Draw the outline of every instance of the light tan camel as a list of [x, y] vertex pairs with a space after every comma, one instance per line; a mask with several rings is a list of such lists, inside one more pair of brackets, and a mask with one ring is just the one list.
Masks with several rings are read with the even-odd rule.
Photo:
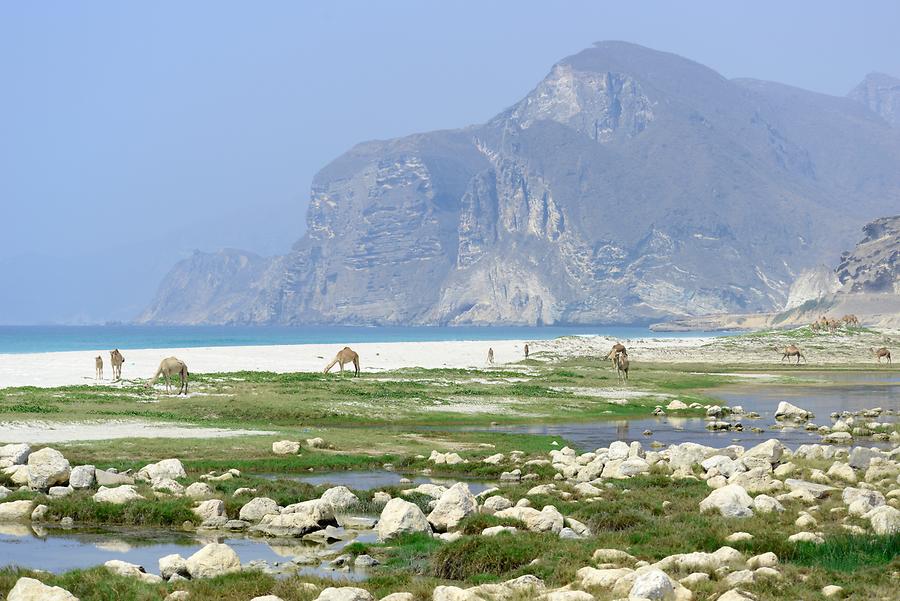
[[526, 360], [529, 356], [529, 345], [526, 343], [524, 346], [524, 353]]
[[790, 363], [790, 358], [796, 356], [797, 358], [797, 364], [799, 364], [801, 357], [806, 363], [806, 358], [802, 353], [798, 346], [791, 344], [793, 345], [789, 345], [783, 349], [775, 348], [775, 350], [783, 353], [782, 362], [787, 358]]
[[110, 351], [110, 361], [112, 366], [113, 372], [113, 380], [121, 380], [121, 374], [122, 366], [124, 363], [124, 357], [118, 349], [114, 349], [113, 351]]
[[353, 362], [355, 372], [355, 376], [359, 376], [360, 371], [359, 360], [359, 355], [349, 347], [345, 347], [338, 352], [334, 359], [324, 369], [323, 373], [328, 373], [335, 364], [339, 364], [341, 373], [343, 373], [345, 364]]
[[494, 352], [492, 348], [488, 349], [487, 357], [487, 361], [489, 365], [493, 365], [494, 363]]
[[619, 354], [625, 354], [627, 358], [627, 351], [625, 346], [620, 343], [615, 343], [612, 348], [605, 358], [606, 360], [610, 360], [614, 367], [617, 365], [617, 359]]
[[882, 347], [877, 349], [873, 348], [871, 349], [872, 353], [876, 356], [878, 364], [880, 364], [882, 358], [886, 358], [889, 365], [892, 363], [891, 358], [891, 354], [890, 350], [885, 347]]
[[169, 357], [162, 360], [156, 373], [150, 382], [151, 387], [155, 384], [161, 376], [165, 379], [167, 395], [170, 391], [170, 377], [177, 375], [180, 377], [180, 385], [178, 394], [187, 394], [188, 390], [188, 369], [185, 363], [175, 357]]
[[626, 353], [623, 351], [617, 354], [615, 360], [617, 374], [622, 382], [627, 382], [630, 362]]
[[98, 355], [95, 359], [95, 380], [103, 380], [103, 361], [102, 357]]

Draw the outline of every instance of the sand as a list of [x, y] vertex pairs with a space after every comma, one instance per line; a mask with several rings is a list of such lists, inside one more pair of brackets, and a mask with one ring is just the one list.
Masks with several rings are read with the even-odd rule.
[[43, 444], [78, 441], [89, 441], [128, 438], [219, 438], [248, 435], [263, 435], [274, 434], [270, 431], [263, 431], [182, 426], [170, 423], [160, 423], [137, 420], [102, 420], [87, 422], [55, 422], [32, 420], [24, 421], [0, 422], [0, 443], [20, 443]]
[[[570, 336], [551, 340], [446, 341], [370, 343], [354, 344], [353, 348], [360, 354], [362, 371], [369, 373], [410, 367], [433, 368], [489, 368], [486, 359], [488, 348], [494, 348], [495, 366], [528, 372], [526, 367], [514, 364], [522, 360], [524, 344], [529, 343], [533, 359], [553, 360], [576, 356], [590, 356], [602, 359], [616, 340], [602, 336]], [[303, 344], [297, 345], [249, 346], [124, 350], [125, 362], [122, 375], [127, 379], [143, 380], [152, 377], [162, 357], [175, 356], [186, 362], [191, 372], [198, 373], [249, 371], [293, 372], [321, 370], [342, 346], [337, 344]], [[703, 362], [717, 364], [780, 365], [781, 353], [775, 349], [795, 341], [780, 334], [769, 334], [765, 341], [747, 337], [642, 338], [622, 341], [628, 348], [632, 362]], [[106, 379], [98, 383], [111, 385], [108, 349], [88, 351], [18, 354], [0, 354], [0, 388], [19, 386], [51, 387], [94, 383], [94, 357], [99, 354], [105, 358]], [[898, 332], [887, 332], [846, 336], [840, 334], [819, 336], [814, 340], [799, 342], [810, 365], [830, 363], [865, 364], [873, 362], [869, 348], [898, 342]]]

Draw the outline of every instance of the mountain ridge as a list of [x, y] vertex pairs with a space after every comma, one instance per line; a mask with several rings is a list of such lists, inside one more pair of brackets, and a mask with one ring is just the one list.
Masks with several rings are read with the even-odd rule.
[[[603, 42], [562, 60], [522, 99], [483, 124], [358, 144], [323, 167], [312, 182], [306, 233], [287, 255], [271, 259], [238, 287], [226, 282], [228, 269], [200, 256], [180, 262], [163, 282], [155, 300], [137, 320], [146, 323], [192, 323], [517, 324], [646, 322], [665, 317], [768, 310], [783, 305], [796, 274], [846, 249], [859, 225], [883, 214], [900, 199], [900, 176], [890, 166], [900, 163], [900, 135], [864, 103], [755, 80], [729, 80], [697, 62], [627, 43]], [[220, 289], [192, 295], [192, 282], [211, 270]]]

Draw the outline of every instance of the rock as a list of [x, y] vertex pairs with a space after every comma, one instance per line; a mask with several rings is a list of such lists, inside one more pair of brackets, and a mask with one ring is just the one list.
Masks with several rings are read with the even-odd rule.
[[102, 486], [92, 497], [95, 502], [103, 502], [115, 504], [123, 504], [131, 501], [144, 499], [144, 497], [138, 493], [133, 485], [122, 485], [114, 488], [109, 488]]
[[271, 536], [282, 537], [300, 537], [320, 529], [320, 523], [315, 518], [313, 512], [302, 511], [298, 512], [276, 515], [264, 515], [258, 526], [255, 526], [250, 530]]
[[71, 471], [69, 462], [58, 450], [47, 447], [32, 453], [28, 457], [28, 486], [34, 489], [44, 490], [56, 484], [65, 484], [68, 480]]
[[865, 476], [865, 482], [870, 483], [877, 483], [886, 480], [895, 481], [900, 473], [900, 467], [892, 461], [882, 458], [872, 458], [866, 471]]
[[609, 563], [621, 565], [632, 565], [636, 562], [636, 558], [624, 551], [617, 549], [598, 549], [593, 552], [592, 559], [598, 563]]
[[448, 489], [439, 499], [436, 506], [428, 516], [428, 521], [436, 531], [442, 532], [456, 528], [462, 519], [477, 512], [477, 503], [466, 483], [457, 483]]
[[729, 543], [745, 542], [754, 539], [753, 535], [746, 532], [736, 532], [727, 536], [724, 540]]
[[49, 510], [49, 506], [41, 504], [35, 507], [30, 516], [31, 521], [36, 522], [43, 521], [45, 517]]
[[415, 601], [415, 597], [413, 594], [405, 592], [401, 592], [397, 593], [393, 593], [381, 598], [380, 601]]
[[[166, 596], [163, 601], [186, 601], [190, 599], [190, 594], [188, 591], [180, 590], [178, 591], [174, 591]], [[181, 577], [177, 575], [172, 577], [172, 581], [176, 581], [177, 579], [181, 579]]]
[[376, 529], [379, 539], [384, 541], [403, 534], [418, 532], [431, 532], [431, 527], [426, 517], [419, 507], [402, 499], [394, 498], [387, 503], [381, 513]]
[[180, 459], [171, 458], [147, 465], [137, 472], [136, 478], [153, 482], [160, 479], [166, 478], [174, 480], [187, 477]]
[[785, 401], [781, 401], [778, 406], [775, 413], [775, 420], [787, 420], [804, 421], [814, 417], [813, 413], [800, 408]]
[[748, 569], [755, 570], [762, 567], [775, 568], [779, 562], [777, 555], [771, 552], [767, 552], [762, 554], [754, 556], [748, 559], [746, 563]]
[[497, 526], [489, 527], [482, 530], [481, 535], [484, 536], [495, 536], [504, 532], [509, 533], [513, 533], [518, 532], [516, 528], [512, 526], [505, 526], [499, 525]]
[[718, 454], [718, 450], [710, 447], [691, 442], [688, 442], [677, 445], [673, 445], [669, 447], [669, 463], [673, 469], [683, 468], [689, 470], [694, 464], [698, 464], [708, 457]]
[[742, 592], [736, 589], [732, 589], [719, 596], [716, 601], [756, 601], [756, 598]]
[[833, 432], [823, 437], [823, 441], [827, 443], [832, 444], [849, 445], [852, 441], [852, 435], [847, 432]]
[[314, 437], [316, 438], [306, 439], [306, 443], [309, 448], [326, 448], [327, 444], [323, 439], [319, 437]]
[[848, 463], [838, 462], [834, 462], [827, 471], [827, 475], [831, 478], [839, 479], [849, 483], [857, 483], [857, 476], [855, 471]]
[[222, 517], [226, 516], [224, 501], [217, 499], [210, 499], [199, 503], [197, 507], [193, 508], [192, 511], [203, 520], [207, 520], [211, 518]]
[[640, 599], [648, 599], [652, 601], [673, 601], [675, 598], [675, 592], [673, 584], [670, 578], [663, 571], [656, 569], [651, 569], [638, 575], [635, 579], [628, 596]]
[[350, 491], [350, 489], [344, 486], [337, 486], [327, 490], [321, 495], [321, 500], [330, 504], [335, 512], [343, 512], [359, 503], [358, 497]]
[[149, 584], [155, 584], [162, 581], [161, 577], [153, 574], [148, 574], [142, 566], [118, 560], [109, 560], [103, 564], [108, 570], [115, 574], [122, 576], [136, 578]]
[[283, 599], [274, 595], [263, 595], [265, 596], [259, 596], [252, 599], [249, 601], [283, 601]]
[[179, 554], [171, 554], [160, 558], [158, 562], [160, 575], [164, 580], [168, 580], [173, 576], [177, 574], [183, 577], [189, 577], [190, 575], [187, 569], [186, 559]]
[[742, 457], [742, 459], [746, 457], [760, 457], [765, 459], [771, 464], [778, 463], [783, 455], [784, 451], [784, 447], [782, 443], [776, 439], [770, 439], [753, 447], [746, 451]]
[[154, 491], [172, 494], [173, 495], [180, 496], [184, 494], [184, 486], [172, 479], [168, 478], [161, 478], [153, 482], [152, 487]]
[[0, 522], [15, 521], [29, 519], [34, 509], [34, 503], [30, 500], [19, 500], [0, 503]]
[[824, 543], [824, 539], [818, 535], [814, 533], [810, 532], [800, 532], [795, 534], [788, 537], [788, 542], [809, 542], [817, 544], [821, 544]]
[[123, 484], [134, 484], [134, 479], [130, 476], [109, 471], [97, 469], [95, 469], [95, 478], [97, 486], [117, 486]]
[[192, 579], [215, 577], [224, 574], [239, 571], [241, 567], [239, 556], [227, 545], [216, 543], [210, 543], [186, 559], [185, 566]]
[[26, 463], [31, 450], [30, 446], [25, 443], [18, 443], [16, 444], [8, 444], [0, 446], [0, 468], [4, 468], [16, 465], [22, 465]]
[[817, 499], [822, 499], [828, 497], [830, 494], [838, 489], [832, 486], [824, 485], [797, 479], [786, 479], [785, 484], [790, 491], [802, 490], [808, 493], [813, 497]]
[[299, 442], [293, 441], [283, 440], [272, 443], [272, 453], [280, 455], [293, 455], [299, 453], [301, 446]]
[[438, 586], [433, 590], [432, 597], [432, 601], [485, 601], [484, 598], [471, 591], [466, 590], [455, 586]]
[[184, 494], [189, 497], [196, 500], [205, 500], [214, 496], [215, 494], [212, 488], [206, 482], [194, 482], [185, 488]]
[[51, 587], [44, 584], [38, 580], [26, 577], [22, 577], [17, 580], [15, 584], [8, 594], [7, 601], [79, 601], [79, 599], [64, 589], [56, 586]]
[[761, 494], [753, 499], [753, 509], [760, 513], [782, 512], [786, 510], [781, 503], [776, 499], [767, 495]]
[[517, 519], [525, 523], [528, 530], [535, 532], [551, 532], [558, 534], [564, 526], [564, 518], [554, 506], [546, 506], [540, 511], [530, 507], [516, 506], [511, 508], [495, 513], [496, 517]]
[[481, 507], [481, 512], [490, 515], [495, 513], [512, 507], [512, 502], [507, 498], [500, 496], [493, 496], [486, 499]]
[[322, 591], [316, 599], [316, 601], [375, 601], [373, 596], [369, 592], [364, 589], [353, 587], [328, 587]]
[[95, 467], [92, 465], [81, 465], [72, 468], [69, 478], [69, 485], [75, 489], [85, 489], [93, 487], [95, 482]]
[[354, 560], [353, 565], [357, 568], [366, 568], [375, 566], [379, 565], [379, 561], [367, 554], [363, 554], [357, 556]]
[[883, 505], [874, 509], [866, 515], [870, 522], [875, 533], [881, 536], [895, 534], [900, 532], [900, 511], [888, 505]]
[[502, 453], [498, 453], [485, 458], [482, 461], [483, 463], [493, 465], [497, 465], [503, 461], [505, 457]]
[[750, 508], [753, 504], [753, 501], [744, 488], [735, 484], [731, 484], [715, 490], [708, 495], [704, 500], [700, 502], [700, 512], [717, 511], [724, 517], [749, 517], [754, 514]]
[[864, 470], [868, 469], [871, 459], [876, 458], [880, 458], [883, 456], [880, 450], [872, 448], [858, 447], [854, 447], [850, 452], [848, 460], [849, 465], [856, 469]]
[[845, 593], [844, 589], [842, 587], [834, 585], [827, 585], [821, 589], [822, 595], [828, 598], [833, 598], [838, 599], [843, 597]]
[[670, 411], [673, 410], [684, 410], [689, 408], [689, 406], [683, 402], [679, 400], [675, 399], [670, 402], [665, 408]]
[[258, 497], [253, 499], [240, 508], [239, 519], [251, 522], [257, 522], [267, 515], [276, 515], [280, 513], [280, 508], [276, 501], [270, 498], [264, 497]]

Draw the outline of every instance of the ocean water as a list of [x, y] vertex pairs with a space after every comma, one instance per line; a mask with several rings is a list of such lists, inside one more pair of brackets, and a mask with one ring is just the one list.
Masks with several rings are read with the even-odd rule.
[[527, 327], [498, 326], [494, 327], [398, 327], [315, 326], [301, 327], [256, 326], [146, 326], [110, 325], [106, 326], [0, 326], [0, 353], [24, 353], [110, 349], [176, 348], [226, 346], [247, 346], [316, 343], [331, 344], [346, 344], [372, 342], [398, 342], [524, 339], [543, 340], [572, 335], [606, 335], [622, 339], [648, 337], [673, 337], [719, 335], [724, 333], [655, 333], [646, 328], [605, 326]]

